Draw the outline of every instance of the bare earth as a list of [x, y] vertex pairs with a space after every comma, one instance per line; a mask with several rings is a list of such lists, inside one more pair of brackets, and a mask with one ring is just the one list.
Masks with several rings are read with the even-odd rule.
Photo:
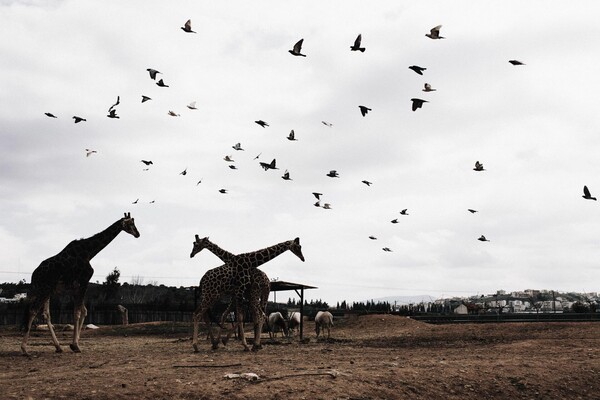
[[[83, 352], [76, 355], [68, 350], [70, 332], [58, 334], [65, 351], [56, 354], [48, 332], [34, 332], [29, 345], [30, 357], [21, 356], [19, 346], [21, 335], [14, 327], [0, 329], [0, 399], [112, 399], [129, 398], [174, 399], [581, 399], [600, 399], [600, 323], [525, 323], [475, 324], [434, 326], [397, 316], [370, 315], [349, 321], [336, 321], [329, 341], [316, 341], [313, 322], [305, 322], [305, 336], [311, 339], [308, 343], [280, 338], [270, 342], [267, 333], [263, 335], [263, 349], [257, 353], [245, 352], [239, 343], [233, 340], [225, 347], [213, 352], [208, 342], [201, 341], [201, 351], [194, 354], [191, 344], [191, 326], [170, 323], [135, 324], [127, 327], [102, 327], [96, 331], [84, 330], [80, 344]], [[226, 378], [226, 374], [256, 373], [260, 379]]]

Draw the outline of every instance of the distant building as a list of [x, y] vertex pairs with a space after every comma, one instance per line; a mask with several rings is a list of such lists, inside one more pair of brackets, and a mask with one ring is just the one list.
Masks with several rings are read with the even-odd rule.
[[462, 304], [460, 304], [460, 305], [454, 308], [453, 311], [454, 314], [468, 314], [468, 309], [466, 305]]

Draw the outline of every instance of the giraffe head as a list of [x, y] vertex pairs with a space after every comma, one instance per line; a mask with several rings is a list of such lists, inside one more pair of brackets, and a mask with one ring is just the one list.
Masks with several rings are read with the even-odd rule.
[[208, 246], [209, 238], [207, 237], [201, 239], [196, 233], [195, 238], [195, 240], [193, 244], [193, 248], [189, 258], [193, 258], [194, 256], [195, 255]]
[[299, 238], [295, 238], [292, 242], [290, 247], [290, 251], [294, 254], [304, 262], [305, 260], [302, 251]]
[[123, 218], [122, 221], [122, 230], [126, 232], [137, 238], [141, 235], [140, 234], [135, 225], [134, 220], [135, 219], [130, 216], [130, 213], [125, 213]]

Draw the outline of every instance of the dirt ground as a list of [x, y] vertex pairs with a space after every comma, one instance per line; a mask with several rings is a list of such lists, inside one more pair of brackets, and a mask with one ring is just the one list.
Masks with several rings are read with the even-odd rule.
[[[225, 348], [213, 351], [207, 341], [201, 341], [201, 351], [194, 354], [191, 344], [191, 327], [185, 324], [162, 323], [134, 324], [127, 327], [104, 327], [83, 332], [81, 342], [82, 353], [76, 354], [68, 350], [70, 331], [58, 334], [65, 351], [56, 354], [48, 332], [34, 332], [29, 344], [30, 358], [20, 355], [20, 333], [13, 327], [0, 329], [0, 399], [7, 399], [217, 399], [592, 399], [600, 399], [600, 323], [524, 323], [432, 325], [397, 316], [385, 315], [369, 315], [346, 321], [335, 321], [330, 340], [315, 340], [314, 322], [306, 322], [305, 333], [308, 342], [279, 338], [271, 342], [267, 334], [263, 334], [263, 349], [258, 352], [245, 352], [239, 342], [231, 340]], [[227, 378], [227, 374], [255, 373], [259, 379]]]

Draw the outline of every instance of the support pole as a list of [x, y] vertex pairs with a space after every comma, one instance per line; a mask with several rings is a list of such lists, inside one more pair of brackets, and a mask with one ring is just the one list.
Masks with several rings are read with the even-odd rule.
[[300, 340], [303, 340], [303, 331], [304, 311], [304, 288], [301, 288], [300, 295], [300, 313], [301, 317], [300, 322]]

